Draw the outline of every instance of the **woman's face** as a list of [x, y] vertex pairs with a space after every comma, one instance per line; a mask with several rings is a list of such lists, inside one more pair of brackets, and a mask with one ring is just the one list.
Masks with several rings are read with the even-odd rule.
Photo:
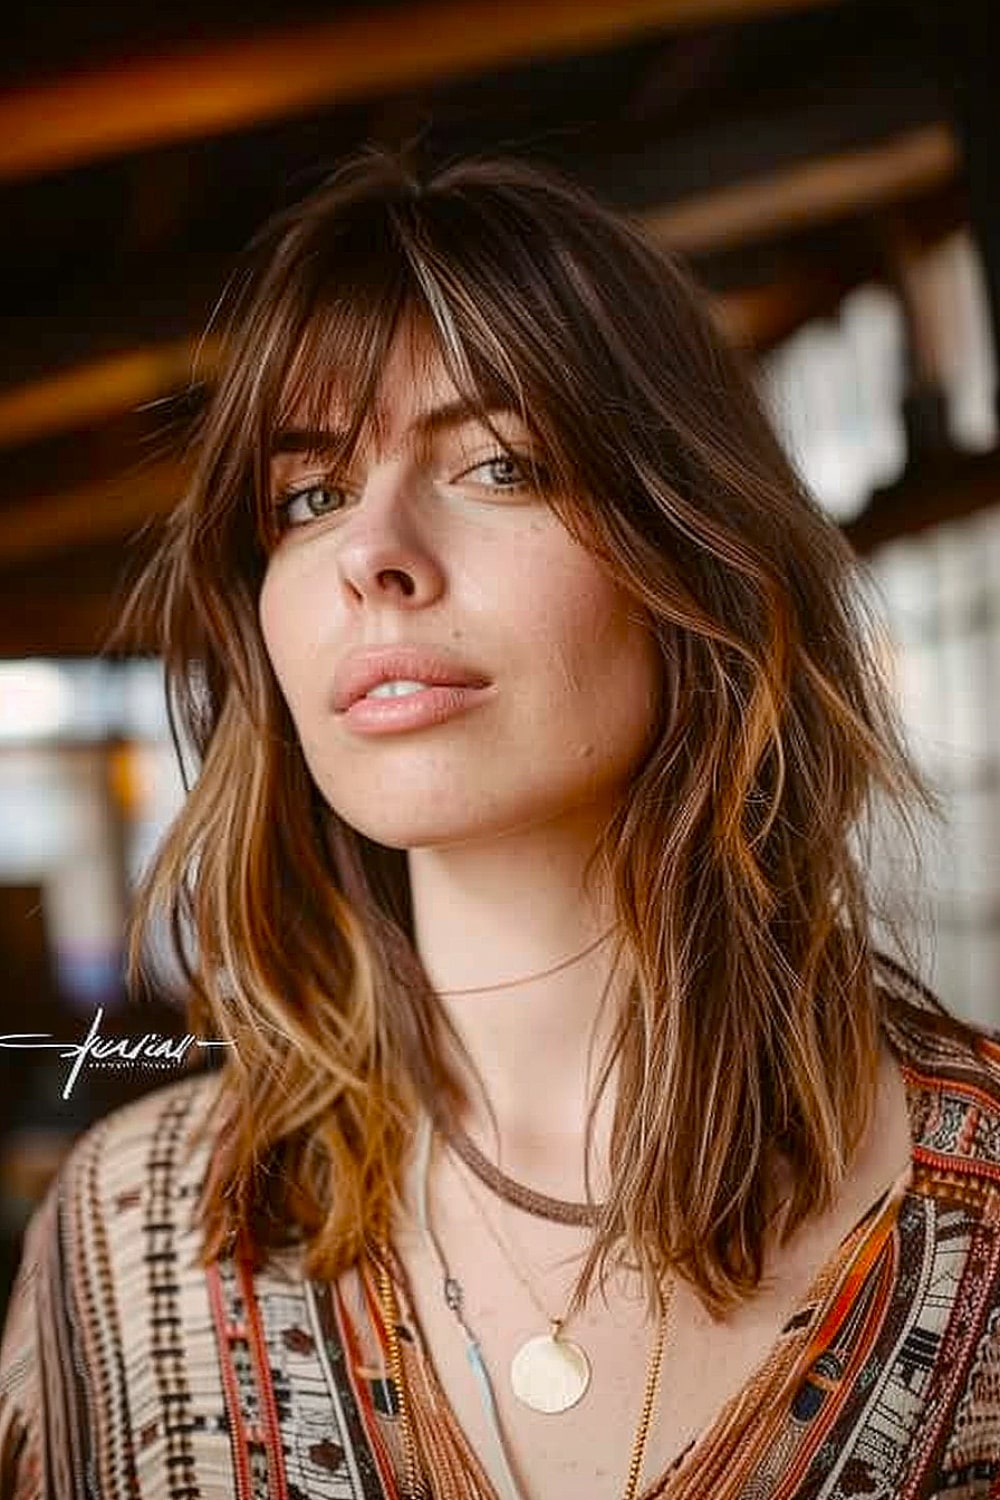
[[[512, 411], [490, 414], [507, 445], [526, 462], [511, 461], [487, 428], [465, 410], [437, 355], [406, 329], [393, 344], [380, 388], [380, 442], [366, 444], [347, 473], [329, 473], [315, 437], [290, 431], [279, 435], [272, 465], [272, 498], [281, 509], [282, 536], [268, 562], [259, 603], [264, 640], [311, 773], [325, 800], [347, 823], [383, 845], [401, 848], [465, 843], [564, 819], [606, 820], [651, 738], [658, 694], [659, 654], [638, 610], [532, 487], [527, 459], [532, 451], [530, 432]], [[465, 688], [431, 687], [406, 696], [355, 697], [370, 679], [369, 667], [398, 680], [467, 679]], [[380, 661], [379, 654], [400, 646], [415, 649], [412, 657]]]

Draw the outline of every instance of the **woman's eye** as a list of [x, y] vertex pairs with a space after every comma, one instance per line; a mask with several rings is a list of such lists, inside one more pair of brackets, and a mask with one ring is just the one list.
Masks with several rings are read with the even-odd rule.
[[507, 490], [526, 488], [532, 482], [529, 461], [509, 453], [499, 453], [468, 469], [458, 477], [462, 480], [480, 483], [492, 488]]
[[345, 502], [345, 492], [338, 487], [322, 481], [298, 487], [287, 492], [277, 505], [276, 509], [281, 527], [293, 527], [338, 511]]

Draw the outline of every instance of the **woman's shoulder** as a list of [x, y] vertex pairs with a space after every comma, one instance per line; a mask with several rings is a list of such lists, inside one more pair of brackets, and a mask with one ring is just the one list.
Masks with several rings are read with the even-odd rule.
[[[77, 1137], [26, 1228], [17, 1275], [10, 1294], [0, 1353], [0, 1488], [20, 1500], [39, 1500], [44, 1493], [77, 1494], [71, 1479], [83, 1461], [73, 1444], [88, 1433], [95, 1409], [106, 1410], [115, 1433], [121, 1429], [112, 1371], [150, 1366], [164, 1340], [156, 1331], [184, 1305], [198, 1324], [210, 1329], [199, 1257], [201, 1238], [196, 1209], [211, 1147], [211, 1110], [219, 1091], [219, 1074], [185, 1076], [104, 1116]], [[65, 1357], [69, 1348], [86, 1348], [89, 1357], [82, 1363]], [[101, 1493], [119, 1494], [112, 1485]]]
[[99, 1118], [77, 1138], [60, 1167], [53, 1187], [65, 1203], [90, 1203], [112, 1213], [124, 1208], [139, 1189], [145, 1195], [169, 1185], [173, 1197], [181, 1186], [187, 1195], [199, 1187], [210, 1155], [214, 1109], [220, 1093], [222, 1074], [214, 1072], [186, 1076], [151, 1091]]
[[1000, 1035], [941, 1012], [896, 997], [887, 1011], [885, 1033], [902, 1071], [907, 1090], [915, 1152], [918, 1159], [943, 1171], [959, 1169], [965, 1176], [1000, 1186]]
[[221, 1074], [206, 1073], [182, 1077], [117, 1108], [90, 1125], [73, 1143], [25, 1233], [21, 1272], [31, 1274], [31, 1268], [86, 1283], [91, 1296], [114, 1282], [121, 1285], [135, 1269], [133, 1262], [150, 1248], [150, 1224], [187, 1260], [196, 1260], [200, 1239], [196, 1210], [212, 1149], [214, 1105], [219, 1097]]

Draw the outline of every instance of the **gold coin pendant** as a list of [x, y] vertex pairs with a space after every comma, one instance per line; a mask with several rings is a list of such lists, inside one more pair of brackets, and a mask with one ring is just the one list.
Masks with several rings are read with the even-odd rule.
[[587, 1390], [591, 1373], [589, 1361], [583, 1349], [573, 1341], [550, 1333], [530, 1338], [515, 1352], [510, 1369], [511, 1388], [517, 1400], [533, 1411], [546, 1414], [558, 1414], [575, 1406]]

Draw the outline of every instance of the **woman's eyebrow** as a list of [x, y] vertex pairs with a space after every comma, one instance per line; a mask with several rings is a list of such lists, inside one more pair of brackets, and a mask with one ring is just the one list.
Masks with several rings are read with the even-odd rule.
[[460, 398], [431, 408], [425, 412], [418, 414], [410, 425], [410, 431], [425, 436], [467, 422], [479, 421], [500, 416], [514, 416], [518, 415], [508, 404], [500, 400], [487, 402], [479, 408]]
[[272, 437], [270, 447], [270, 455], [274, 457], [284, 454], [325, 453], [334, 451], [343, 444], [346, 435], [330, 429], [314, 429], [287, 427], [276, 430]]
[[[416, 415], [409, 426], [409, 433], [422, 438], [463, 423], [501, 416], [520, 416], [508, 404], [498, 401], [477, 409], [462, 398], [440, 404]], [[347, 443], [347, 433], [333, 428], [325, 429], [285, 427], [275, 431], [271, 444], [271, 455], [312, 453], [321, 454], [338, 451]]]

